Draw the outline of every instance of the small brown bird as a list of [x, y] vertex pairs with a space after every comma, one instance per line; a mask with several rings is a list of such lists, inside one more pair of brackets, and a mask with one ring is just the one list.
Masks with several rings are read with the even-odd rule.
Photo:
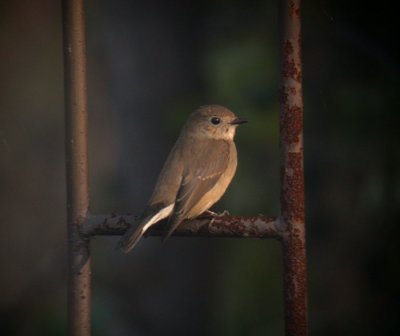
[[221, 198], [231, 181], [235, 173], [237, 165], [237, 154], [235, 144], [233, 140], [238, 125], [246, 122], [246, 120], [238, 118], [235, 114], [225, 107], [217, 105], [210, 105], [201, 107], [190, 115], [168, 157], [160, 174], [152, 195], [144, 212], [140, 217], [138, 226], [129, 228], [119, 242], [119, 248], [128, 253], [137, 243], [146, 231], [153, 225], [165, 218], [169, 217], [170, 228], [165, 238], [168, 238], [183, 220], [195, 218], [206, 211]]

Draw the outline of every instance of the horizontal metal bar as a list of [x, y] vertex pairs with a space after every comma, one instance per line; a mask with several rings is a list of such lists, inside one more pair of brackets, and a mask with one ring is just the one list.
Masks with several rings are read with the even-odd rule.
[[[174, 236], [197, 237], [225, 237], [248, 238], [269, 238], [280, 239], [282, 230], [279, 218], [261, 215], [253, 216], [235, 216], [222, 214], [214, 217], [206, 217], [189, 220], [183, 222], [174, 233]], [[80, 231], [83, 236], [88, 237], [98, 235], [122, 235], [129, 226], [136, 225], [137, 216], [122, 214], [115, 214], [97, 215], [89, 214], [85, 223], [81, 226]], [[162, 236], [166, 234], [168, 230], [168, 221], [166, 220], [155, 226], [148, 235], [153, 236]]]

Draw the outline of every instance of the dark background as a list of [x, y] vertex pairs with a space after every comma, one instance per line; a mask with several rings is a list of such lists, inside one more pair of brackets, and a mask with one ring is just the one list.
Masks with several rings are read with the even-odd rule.
[[[239, 129], [236, 137], [239, 155], [239, 165], [236, 177], [224, 197], [213, 209], [219, 211], [226, 209], [235, 214], [279, 214], [279, 173], [278, 38], [277, 1], [206, 1], [191, 3], [180, 1], [92, 1], [87, 1], [88, 80], [90, 134], [90, 173], [91, 211], [97, 213], [123, 212], [139, 213], [145, 205], [164, 160], [188, 114], [200, 105], [211, 103], [224, 104], [251, 122]], [[307, 219], [310, 335], [399, 335], [400, 291], [398, 254], [400, 188], [399, 157], [399, 69], [397, 13], [389, 4], [315, 0], [303, 2], [303, 37]], [[62, 40], [61, 7], [58, 1], [25, 1], [0, 1], [0, 237], [0, 332], [5, 335], [66, 335], [66, 234]], [[157, 238], [144, 239], [127, 257], [114, 250], [116, 237], [101, 237], [93, 240], [93, 335], [283, 335], [282, 273], [280, 244], [274, 241], [221, 239], [172, 238], [164, 244]]]

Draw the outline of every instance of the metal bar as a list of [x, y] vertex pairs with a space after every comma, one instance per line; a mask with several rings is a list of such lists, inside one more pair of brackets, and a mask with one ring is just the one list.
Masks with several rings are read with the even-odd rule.
[[282, 0], [281, 7], [282, 33], [281, 48], [281, 98], [280, 102], [281, 112], [280, 124], [281, 138], [281, 217], [283, 228], [283, 244], [285, 315], [285, 333], [289, 336], [307, 336], [307, 289], [305, 223], [304, 203], [303, 124], [302, 70], [301, 51], [301, 37], [300, 0]]
[[89, 336], [91, 332], [90, 320], [91, 278], [91, 260], [88, 240], [80, 234], [80, 227], [85, 221], [87, 216], [89, 199], [88, 186], [87, 123], [86, 71], [85, 34], [83, 0], [63, 0], [63, 40], [65, 87], [65, 112], [66, 132], [65, 136], [66, 150], [67, 185], [68, 248], [69, 264], [68, 291], [68, 316], [69, 336]]
[[[267, 217], [262, 215], [242, 217], [222, 214], [212, 218], [198, 218], [188, 221], [183, 222], [174, 233], [174, 236], [197, 237], [225, 237], [248, 238], [268, 238], [281, 239], [281, 228], [279, 219], [272, 217]], [[95, 235], [120, 235], [124, 233], [128, 227], [135, 224], [137, 216], [129, 215], [93, 215], [89, 214], [85, 223], [81, 228], [81, 234], [89, 238]], [[168, 229], [165, 224], [169, 221], [165, 221], [150, 231], [150, 236], [163, 236], [167, 233]]]

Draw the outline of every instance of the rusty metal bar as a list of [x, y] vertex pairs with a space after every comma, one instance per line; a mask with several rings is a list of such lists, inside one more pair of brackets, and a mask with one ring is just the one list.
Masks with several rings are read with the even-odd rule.
[[[268, 217], [261, 215], [244, 217], [240, 216], [224, 215], [219, 215], [210, 220], [210, 218], [198, 218], [188, 221], [183, 222], [174, 233], [174, 236], [197, 237], [225, 237], [248, 238], [271, 238], [280, 239], [281, 235], [281, 226], [278, 218]], [[135, 224], [136, 216], [130, 215], [119, 215], [115, 214], [109, 215], [93, 215], [89, 214], [85, 223], [80, 229], [83, 236], [90, 237], [96, 235], [120, 235], [124, 233], [128, 227]], [[169, 228], [164, 225], [167, 221], [154, 227], [149, 234], [152, 236], [164, 236], [167, 232]]]
[[301, 40], [300, 0], [282, 0], [281, 7], [282, 32], [281, 49], [281, 97], [280, 101], [281, 113], [280, 124], [281, 142], [281, 220], [283, 227], [283, 234], [282, 241], [283, 245], [284, 273], [285, 319], [285, 332], [287, 336], [307, 336], [307, 291], [306, 254], [304, 196], [303, 110], [302, 81]]
[[69, 263], [68, 292], [68, 316], [69, 336], [89, 336], [91, 332], [90, 318], [91, 280], [91, 261], [89, 245], [89, 240], [80, 234], [80, 227], [86, 221], [89, 200], [88, 183], [87, 120], [86, 69], [85, 30], [84, 20], [83, 0], [62, 0], [63, 24], [63, 39], [65, 86], [65, 113], [66, 131], [65, 135], [66, 151], [67, 186], [68, 249]]

